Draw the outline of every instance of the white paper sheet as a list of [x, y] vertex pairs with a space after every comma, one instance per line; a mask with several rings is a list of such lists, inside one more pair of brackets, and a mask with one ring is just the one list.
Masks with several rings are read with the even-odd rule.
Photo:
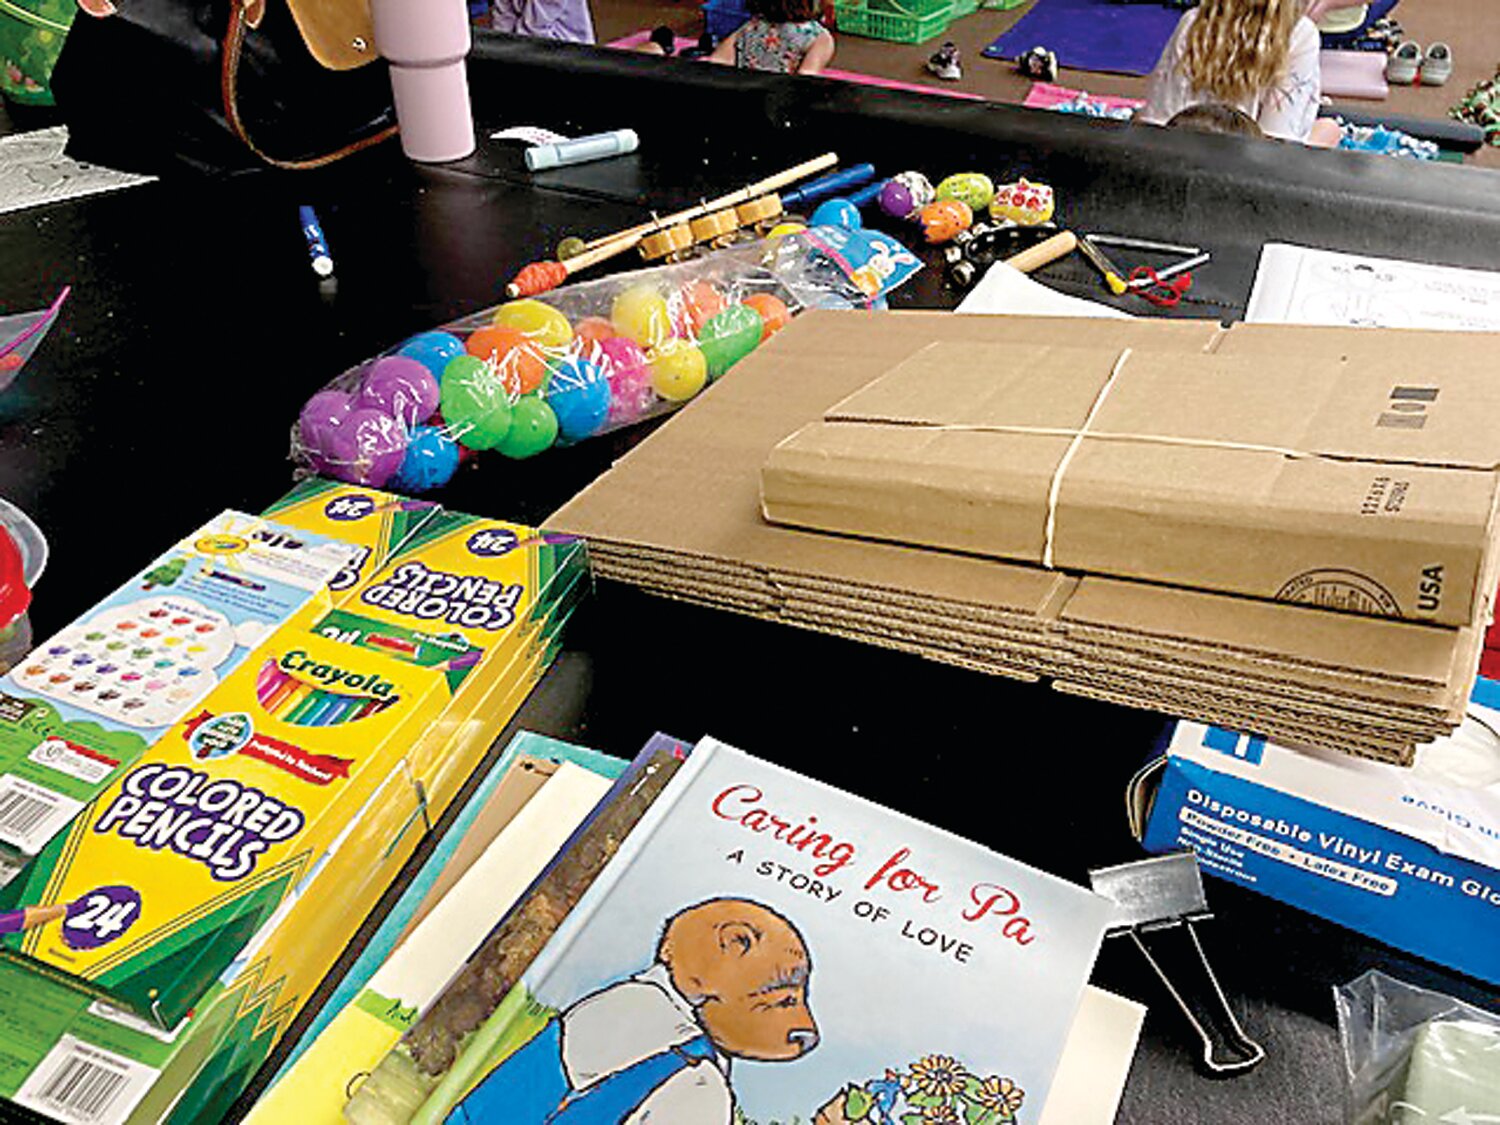
[[1361, 256], [1270, 242], [1263, 247], [1246, 318], [1248, 323], [1268, 323], [1473, 331], [1500, 331], [1500, 272], [1437, 266], [1400, 260]]
[[1130, 315], [1112, 307], [1057, 292], [1002, 262], [996, 262], [955, 310], [960, 313], [977, 314], [997, 314], [1128, 319]]
[[1115, 1120], [1147, 1009], [1143, 1005], [1090, 985], [1085, 988], [1038, 1125], [1108, 1125]]
[[62, 154], [68, 138], [66, 126], [57, 127], [0, 137], [0, 214], [31, 207], [133, 186], [150, 182], [156, 177], [138, 175], [80, 163]]

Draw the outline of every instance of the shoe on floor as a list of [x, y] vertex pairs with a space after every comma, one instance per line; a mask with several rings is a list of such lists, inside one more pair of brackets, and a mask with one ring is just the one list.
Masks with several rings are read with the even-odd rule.
[[927, 60], [926, 69], [939, 78], [948, 81], [959, 81], [962, 77], [962, 73], [959, 48], [952, 41], [943, 43], [945, 44]]
[[1451, 76], [1453, 68], [1452, 52], [1447, 44], [1439, 42], [1429, 46], [1424, 55], [1420, 68], [1420, 80], [1422, 85], [1437, 86], [1445, 85]]
[[1417, 83], [1423, 59], [1422, 47], [1413, 40], [1406, 40], [1399, 44], [1387, 61], [1386, 76], [1389, 83], [1397, 85], [1412, 85]]
[[669, 27], [665, 26], [660, 26], [652, 30], [648, 40], [660, 47], [666, 56], [671, 56], [675, 53], [676, 39], [675, 32]]
[[1054, 52], [1042, 46], [1036, 46], [1018, 59], [1018, 67], [1021, 73], [1035, 80], [1055, 83], [1058, 77], [1058, 62]]

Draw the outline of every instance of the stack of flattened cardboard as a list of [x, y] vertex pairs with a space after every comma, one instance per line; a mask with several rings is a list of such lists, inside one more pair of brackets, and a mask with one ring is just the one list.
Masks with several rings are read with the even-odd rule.
[[[1461, 719], [1493, 602], [1500, 384], [1486, 385], [1497, 342], [1492, 336], [1160, 321], [1130, 322], [813, 312], [795, 322], [548, 520], [547, 528], [586, 537], [597, 574], [670, 596], [862, 640], [989, 673], [1050, 682], [1059, 690], [1396, 762]], [[1222, 426], [1203, 422], [1217, 396]]]

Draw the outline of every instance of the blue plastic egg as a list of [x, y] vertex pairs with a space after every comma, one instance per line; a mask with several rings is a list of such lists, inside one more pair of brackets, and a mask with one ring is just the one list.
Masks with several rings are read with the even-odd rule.
[[568, 357], [555, 366], [545, 388], [545, 398], [556, 416], [560, 439], [567, 441], [578, 441], [599, 432], [605, 426], [611, 401], [611, 389], [606, 375], [597, 365], [578, 357]]
[[443, 370], [450, 360], [465, 353], [464, 344], [455, 336], [449, 333], [435, 330], [417, 334], [406, 341], [397, 349], [397, 354], [414, 359], [426, 366], [436, 379], [441, 380]]
[[457, 443], [436, 426], [417, 426], [413, 432], [404, 457], [396, 473], [388, 483], [398, 491], [417, 494], [424, 493], [443, 486], [452, 478], [460, 462], [460, 450]]
[[860, 229], [863, 224], [859, 209], [848, 198], [834, 197], [825, 201], [814, 210], [810, 219], [811, 226], [834, 226], [852, 230]]

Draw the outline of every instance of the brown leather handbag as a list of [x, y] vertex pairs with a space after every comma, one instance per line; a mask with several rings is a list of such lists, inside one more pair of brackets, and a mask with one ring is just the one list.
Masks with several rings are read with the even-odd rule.
[[76, 18], [54, 72], [52, 88], [70, 131], [69, 154], [80, 160], [162, 175], [176, 171], [237, 172], [268, 165], [285, 169], [313, 169], [391, 138], [396, 130], [387, 69], [374, 50], [368, 0], [82, 0], [84, 11], [97, 18]]

